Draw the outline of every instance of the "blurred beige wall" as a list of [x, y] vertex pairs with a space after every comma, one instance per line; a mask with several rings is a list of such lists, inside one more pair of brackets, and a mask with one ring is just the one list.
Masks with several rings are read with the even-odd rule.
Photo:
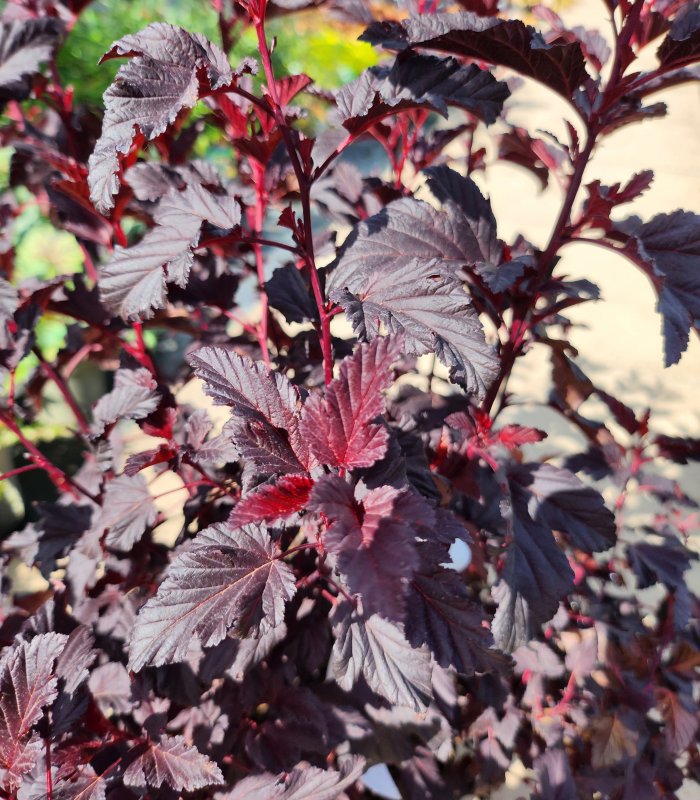
[[[654, 311], [656, 299], [647, 278], [627, 260], [593, 246], [578, 244], [564, 247], [559, 269], [575, 278], [586, 277], [601, 286], [602, 300], [567, 312], [572, 319], [586, 324], [572, 333], [571, 340], [594, 381], [635, 407], [651, 406], [658, 426], [668, 433], [700, 436], [698, 397], [700, 393], [700, 340], [691, 335], [690, 346], [679, 364], [664, 370], [660, 318]], [[650, 189], [638, 199], [615, 212], [621, 217], [636, 213], [644, 219], [680, 208], [700, 212], [700, 83], [681, 85], [651, 98], [667, 102], [668, 116], [631, 125], [614, 133], [598, 147], [584, 177], [584, 183], [599, 177], [604, 183], [623, 182], [642, 169], [652, 169], [656, 175]], [[509, 239], [519, 231], [540, 247], [546, 242], [561, 205], [561, 190], [555, 185], [540, 193], [536, 180], [525, 171], [502, 162], [489, 169], [480, 186], [490, 195], [502, 237]], [[567, 141], [562, 119], [566, 116], [576, 124], [576, 117], [561, 99], [533, 82], [527, 82], [514, 92], [508, 119], [530, 130], [545, 129]], [[561, 15], [568, 21], [593, 27], [605, 25], [605, 8], [601, 0], [583, 0]], [[541, 397], [532, 377], [538, 355], [534, 351], [521, 361], [515, 386], [527, 396]], [[656, 45], [651, 46], [645, 58], [651, 66]]]
[[[566, 245], [558, 270], [574, 278], [588, 278], [600, 286], [603, 299], [566, 312], [570, 319], [583, 325], [571, 331], [570, 341], [579, 351], [580, 364], [596, 384], [638, 410], [651, 407], [653, 430], [669, 434], [700, 437], [700, 340], [691, 334], [690, 346], [678, 365], [664, 369], [660, 316], [655, 312], [655, 296], [647, 278], [628, 261], [593, 245]], [[644, 219], [680, 208], [700, 213], [700, 83], [678, 86], [650, 98], [668, 103], [667, 117], [645, 121], [615, 132], [598, 147], [584, 177], [584, 184], [597, 178], [608, 184], [629, 179], [636, 172], [651, 168], [656, 175], [650, 189], [636, 201], [619, 209], [615, 218], [636, 214]], [[484, 192], [490, 196], [502, 239], [511, 240], [518, 232], [538, 246], [545, 245], [561, 206], [562, 192], [555, 184], [540, 193], [538, 181], [523, 169], [502, 162], [489, 168], [485, 176], [475, 178]], [[519, 361], [510, 386], [520, 399], [533, 401], [532, 405], [507, 410], [505, 417], [542, 425], [551, 433], [545, 444], [554, 453], [572, 450], [571, 428], [555, 414], [535, 405], [549, 393], [549, 363], [545, 347], [535, 347]], [[516, 90], [510, 103], [509, 121], [534, 133], [538, 129], [548, 130], [567, 142], [563, 118], [578, 124], [574, 113], [561, 98], [529, 80]], [[560, 14], [567, 22], [605, 30], [606, 10], [601, 0], [582, 0]], [[508, 786], [493, 795], [493, 800], [512, 800], [530, 797], [530, 787], [522, 782], [528, 773], [518, 761], [508, 776]], [[700, 501], [700, 464], [684, 467], [668, 466], [668, 474], [680, 480], [686, 492]], [[648, 520], [649, 505], [640, 502], [626, 520], [632, 524], [636, 518]], [[697, 784], [684, 786], [678, 797], [689, 800], [699, 797]], [[643, 66], [653, 66], [656, 43], [644, 55]], [[695, 569], [690, 580], [696, 591], [700, 590], [700, 570]], [[692, 543], [700, 552], [700, 535]]]

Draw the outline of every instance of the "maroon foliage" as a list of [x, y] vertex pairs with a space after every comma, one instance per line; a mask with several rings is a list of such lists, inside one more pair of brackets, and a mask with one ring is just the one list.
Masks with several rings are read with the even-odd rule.
[[[589, 173], [591, 155], [610, 132], [667, 113], [666, 104], [648, 97], [699, 77], [698, 4], [675, 0], [606, 0], [609, 31], [571, 28], [549, 8], [535, 11], [541, 31], [508, 16], [497, 0], [404, 0], [389, 20], [375, 17], [388, 4], [351, 0], [211, 0], [221, 44], [162, 22], [120, 38], [104, 57], [125, 59], [99, 110], [81, 108], [61, 81], [55, 55], [87, 1], [11, 0], [0, 15], [0, 138], [12, 150], [9, 187], [0, 194], [0, 415], [9, 466], [0, 481], [14, 481], [27, 500], [24, 518], [6, 524], [0, 554], [0, 797], [21, 800], [167, 800], [183, 796], [216, 800], [368, 800], [376, 795], [362, 776], [370, 765], [385, 765], [404, 799], [492, 797], [516, 763], [528, 769], [520, 793], [545, 800], [669, 800], [700, 779], [698, 741], [699, 599], [687, 581], [697, 562], [698, 505], [669, 470], [700, 460], [699, 439], [658, 431], [652, 412], [632, 408], [586, 375], [569, 340], [569, 309], [601, 298], [595, 283], [567, 276], [565, 244], [585, 241], [618, 253], [644, 272], [658, 297], [667, 364], [677, 363], [700, 326], [700, 217], [672, 209], [649, 220], [624, 214], [653, 183], [648, 169], [620, 181]], [[382, 60], [335, 93], [320, 90], [306, 74], [282, 76], [265, 21], [312, 7], [341, 25], [361, 23]], [[546, 245], [500, 236], [487, 190], [494, 159], [530, 170], [542, 187], [563, 189], [559, 214]], [[19, 278], [13, 250], [35, 208], [78, 242], [85, 268], [50, 280]], [[538, 81], [569, 102], [564, 138], [515, 126], [510, 114], [513, 73]], [[572, 432], [566, 447], [544, 413], [538, 429], [518, 411], [532, 398], [515, 396], [510, 379], [521, 356], [533, 348], [551, 358], [551, 387], [545, 404]], [[234, 46], [247, 29], [258, 44], [257, 59], [231, 63]], [[65, 324], [58, 348], [39, 334], [44, 320]], [[636, 58], [647, 45], [657, 61], [644, 71]], [[627, 514], [628, 504], [642, 497], [644, 522]], [[45, 443], [46, 421], [65, 434]]]

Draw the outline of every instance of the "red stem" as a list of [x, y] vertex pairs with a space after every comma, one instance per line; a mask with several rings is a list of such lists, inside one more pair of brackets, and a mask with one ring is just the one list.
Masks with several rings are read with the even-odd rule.
[[[587, 136], [586, 145], [576, 158], [574, 169], [560, 213], [554, 227], [548, 244], [539, 258], [538, 280], [541, 284], [551, 276], [554, 264], [554, 258], [560, 247], [569, 240], [565, 233], [570, 223], [571, 211], [582, 182], [584, 172], [592, 154], [600, 128], [599, 115], [607, 109], [607, 102], [613, 99], [625, 70], [622, 61], [625, 48], [629, 43], [643, 6], [643, 0], [636, 0], [624, 23], [621, 31], [616, 35], [614, 60], [609, 79], [605, 88], [601, 105], [601, 111], [593, 114], [591, 120], [587, 121]], [[536, 290], [523, 302], [514, 304], [512, 330], [520, 340], [516, 342], [511, 335], [501, 354], [501, 368], [498, 376], [488, 391], [481, 408], [489, 413], [501, 388], [507, 381], [517, 357], [522, 353], [524, 341], [524, 333], [529, 326], [534, 307], [540, 295]]]
[[[267, 342], [269, 316], [268, 297], [265, 286], [265, 276], [262, 246], [259, 242], [255, 242], [254, 247], [261, 305], [261, 319], [258, 332], [258, 340], [261, 348], [263, 360], [267, 368], [270, 369], [270, 360]], [[254, 222], [256, 238], [262, 234], [264, 218], [267, 205], [267, 195], [264, 184], [265, 169], [261, 163], [255, 160], [251, 160], [256, 195], [255, 216]]]
[[[591, 157], [596, 140], [596, 133], [594, 129], [589, 129], [585, 148], [578, 154], [575, 165], [561, 209], [553, 228], [549, 242], [539, 258], [538, 281], [541, 285], [551, 276], [557, 251], [565, 242], [564, 232], [569, 224], [571, 212], [587, 165]], [[501, 365], [499, 374], [489, 389], [482, 405], [482, 410], [489, 414], [502, 386], [507, 382], [517, 358], [522, 354], [525, 338], [536, 303], [539, 298], [539, 292], [535, 291], [523, 302], [514, 304], [512, 321], [509, 332], [509, 337], [501, 353]]]
[[0, 481], [10, 479], [18, 475], [29, 471], [33, 471], [42, 468], [36, 464], [30, 464], [22, 467], [16, 468], [4, 473], [0, 475]]
[[[187, 464], [191, 468], [201, 475], [204, 480], [222, 491], [226, 493], [231, 493], [225, 485], [211, 478], [202, 467], [191, 458], [186, 455], [183, 459], [183, 463]], [[183, 479], [183, 483], [187, 483], [182, 476], [179, 476]]]
[[0, 420], [19, 440], [26, 449], [32, 459], [38, 467], [44, 469], [56, 487], [61, 491], [67, 490], [78, 500], [81, 493], [96, 503], [98, 502], [96, 497], [82, 487], [48, 459], [32, 442], [28, 440], [14, 420], [5, 412], [0, 412]]
[[98, 283], [98, 272], [86, 246], [83, 243], [79, 242], [83, 254], [85, 271], [88, 276], [93, 283]]
[[563, 693], [560, 701], [551, 709], [551, 713], [556, 713], [565, 712], [574, 696], [576, 691], [576, 677], [574, 673], [572, 673], [569, 678], [567, 685]]
[[319, 338], [323, 357], [325, 382], [327, 386], [332, 381], [333, 361], [329, 318], [315, 263], [310, 201], [310, 184], [302, 168], [290, 131], [283, 114], [269, 49], [267, 44], [264, 19], [254, 21], [262, 63], [272, 103], [274, 116], [286, 145], [299, 187], [302, 208], [305, 237], [304, 246], [304, 256], [309, 270], [311, 284], [319, 314], [321, 328]]
[[283, 558], [289, 555], [291, 555], [306, 549], [318, 549], [319, 545], [317, 544], [307, 542], [296, 546], [281, 552], [276, 558]]
[[223, 314], [236, 323], [242, 326], [242, 328], [250, 334], [257, 335], [258, 331], [255, 325], [245, 322], [238, 317], [235, 313], [227, 310], [224, 310]]
[[127, 247], [128, 243], [127, 238], [119, 221], [113, 221], [113, 230], [115, 238], [118, 244], [122, 247]]
[[155, 377], [157, 377], [157, 373], [153, 362], [148, 354], [143, 335], [143, 328], [141, 322], [133, 322], [133, 328], [137, 341], [137, 351], [140, 355], [139, 362], [143, 364], [151, 373]]
[[320, 166], [315, 169], [314, 174], [314, 179], [318, 179], [326, 170], [330, 165], [348, 146], [354, 142], [357, 137], [351, 133], [346, 138], [325, 160]]
[[338, 594], [343, 596], [351, 605], [356, 606], [358, 601], [352, 596], [339, 584], [328, 575], [324, 575], [323, 577], [330, 587], [334, 589]]
[[398, 120], [398, 129], [401, 134], [401, 153], [396, 161], [395, 168], [395, 188], [400, 190], [403, 187], [402, 178], [403, 171], [409, 154], [409, 120], [405, 115], [401, 115]]
[[554, 257], [557, 251], [563, 242], [563, 234], [569, 223], [572, 209], [581, 184], [586, 167], [589, 161], [596, 142], [596, 130], [589, 130], [585, 147], [578, 155], [575, 166], [559, 216], [554, 226], [550, 240], [539, 260], [539, 275], [540, 279], [548, 278], [551, 274]]

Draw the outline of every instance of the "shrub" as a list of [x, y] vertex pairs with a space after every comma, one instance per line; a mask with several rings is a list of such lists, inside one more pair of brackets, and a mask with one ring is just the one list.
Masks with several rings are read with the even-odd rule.
[[[568, 242], [587, 241], [616, 252], [647, 275], [657, 293], [668, 365], [678, 361], [700, 319], [700, 218], [681, 209], [645, 220], [616, 213], [648, 188], [653, 174], [643, 170], [624, 183], [582, 182], [591, 153], [610, 132], [666, 113], [658, 93], [699, 75], [700, 15], [694, 2], [608, 0], [613, 48], [595, 31], [567, 28], [551, 10], [540, 10], [543, 32], [498, 14], [496, 1], [406, 2], [407, 18], [373, 20], [371, 3], [310, 0], [214, 2], [224, 49], [197, 34], [160, 22], [117, 40], [104, 58], [125, 60], [104, 97], [104, 115], [75, 104], [56, 67], [58, 49], [86, 2], [13, 2], [4, 9], [0, 36], [3, 142], [13, 148], [3, 214], [0, 344], [6, 389], [0, 419], [24, 453], [2, 477], [23, 480], [40, 469], [55, 487], [4, 544], [0, 733], [1, 796], [23, 798], [168, 797], [186, 793], [222, 798], [372, 798], [360, 777], [371, 764], [386, 764], [403, 798], [489, 797], [518, 759], [535, 798], [669, 798], [700, 773], [697, 743], [698, 600], [685, 583], [698, 507], [664, 471], [663, 463], [698, 460], [699, 441], [657, 434], [652, 420], [596, 386], [575, 361], [566, 310], [598, 298], [592, 281], [567, 279], [559, 252]], [[324, 6], [339, 24], [363, 22], [363, 40], [386, 50], [384, 59], [335, 93], [315, 89], [309, 76], [276, 74], [266, 19], [304, 7]], [[490, 160], [471, 144], [498, 118], [498, 156], [563, 184], [560, 213], [546, 246], [501, 241], [490, 204], [470, 177]], [[548, 432], [498, 419], [518, 399], [507, 389], [514, 363], [536, 342], [552, 354], [550, 404], [585, 442], [585, 451], [553, 461], [540, 443]], [[34, 204], [78, 243], [83, 268], [36, 278], [13, 274], [12, 228]], [[567, 142], [509, 125], [503, 117], [513, 72], [546, 85], [571, 107]], [[38, 419], [48, 397], [71, 418], [73, 452], [46, 446]], [[657, 503], [649, 525], [630, 527], [622, 516], [631, 493], [647, 495]], [[245, 30], [258, 41], [258, 56], [232, 65], [226, 53]], [[53, 351], [36, 335], [42, 319], [68, 326]], [[383, 148], [387, 164], [372, 171], [358, 154], [360, 141]], [[19, 561], [46, 579], [34, 590], [16, 577]], [[639, 72], [636, 57], [646, 47], [656, 47], [656, 66]], [[606, 479], [616, 487], [612, 510], [592, 483]], [[87, 396], [100, 371], [110, 380], [94, 403]], [[202, 137], [217, 154], [217, 161], [193, 158]], [[588, 399], [607, 409], [604, 421], [586, 416]], [[459, 568], [450, 561], [456, 541], [469, 556]]]

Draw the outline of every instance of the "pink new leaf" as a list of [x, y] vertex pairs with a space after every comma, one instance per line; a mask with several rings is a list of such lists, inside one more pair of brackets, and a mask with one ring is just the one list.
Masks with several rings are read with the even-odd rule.
[[275, 484], [267, 484], [248, 494], [239, 502], [229, 518], [229, 523], [236, 527], [252, 523], [285, 518], [304, 508], [309, 498], [314, 482], [308, 475], [286, 475], [279, 478]]
[[342, 362], [339, 376], [327, 387], [325, 397], [316, 394], [307, 401], [302, 411], [301, 430], [313, 454], [323, 463], [329, 466], [350, 469], [369, 467], [385, 455], [389, 432], [374, 420], [385, 410], [385, 401], [382, 392], [390, 386], [392, 381], [391, 366], [399, 357], [403, 340], [391, 337], [381, 337], [366, 345], [360, 345], [353, 354]]

